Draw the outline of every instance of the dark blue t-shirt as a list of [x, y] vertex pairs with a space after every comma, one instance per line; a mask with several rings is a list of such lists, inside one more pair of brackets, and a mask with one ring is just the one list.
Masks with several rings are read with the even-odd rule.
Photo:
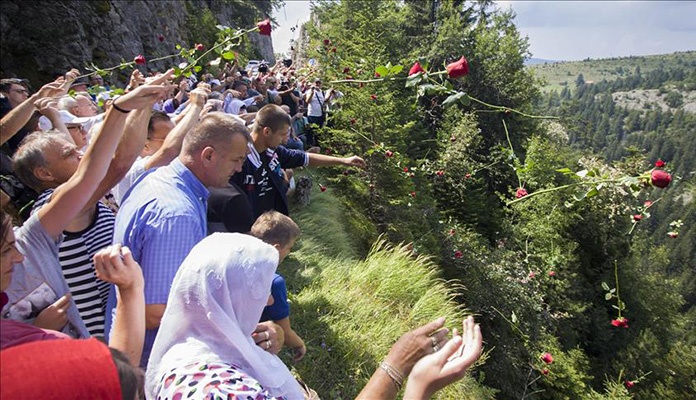
[[287, 298], [287, 292], [285, 280], [281, 275], [276, 274], [272, 283], [271, 294], [274, 300], [273, 304], [265, 307], [259, 322], [270, 321], [277, 321], [289, 317], [290, 311], [290, 307]]

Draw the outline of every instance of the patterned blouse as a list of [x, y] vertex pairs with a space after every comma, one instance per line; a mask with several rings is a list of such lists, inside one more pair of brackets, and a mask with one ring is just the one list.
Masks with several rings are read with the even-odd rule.
[[197, 361], [186, 365], [173, 368], [161, 375], [156, 392], [158, 400], [178, 400], [186, 398], [213, 400], [243, 399], [248, 400], [285, 400], [285, 397], [272, 397], [256, 380], [240, 370], [236, 365], [216, 362], [208, 363]]

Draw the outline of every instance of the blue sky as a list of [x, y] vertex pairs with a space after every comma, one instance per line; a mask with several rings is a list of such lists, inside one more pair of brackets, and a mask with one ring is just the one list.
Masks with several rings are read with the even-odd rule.
[[[581, 60], [587, 58], [599, 58], [670, 53], [677, 51], [696, 50], [696, 1], [496, 1], [497, 6], [504, 9], [512, 8], [516, 13], [515, 23], [522, 34], [528, 36], [533, 57], [557, 60]], [[299, 29], [292, 33], [291, 27], [300, 25], [309, 19], [310, 1], [286, 0], [286, 5], [274, 14], [276, 21], [281, 25], [272, 33], [275, 53], [289, 51], [289, 39], [298, 37]]]

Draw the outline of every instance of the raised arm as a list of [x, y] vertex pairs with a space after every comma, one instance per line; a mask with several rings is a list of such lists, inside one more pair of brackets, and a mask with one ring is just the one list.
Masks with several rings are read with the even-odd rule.
[[144, 281], [142, 271], [139, 265], [135, 262], [129, 249], [118, 244], [105, 248], [94, 255], [94, 263], [97, 277], [102, 280], [116, 285], [117, 300], [116, 313], [113, 325], [113, 332], [109, 342], [110, 346], [123, 352], [130, 358], [131, 364], [135, 366], [139, 365], [143, 347], [145, 331], [145, 312]]
[[[0, 120], [0, 145], [3, 144], [18, 132], [29, 120], [36, 109], [35, 102], [41, 99], [48, 97], [57, 98], [67, 93], [66, 82], [65, 78], [61, 77], [55, 81], [45, 85], [37, 92], [13, 109]], [[70, 87], [68, 82], [67, 87]]]
[[204, 88], [197, 88], [189, 93], [189, 101], [183, 117], [166, 137], [161, 147], [150, 157], [145, 166], [146, 170], [152, 168], [167, 165], [175, 158], [177, 157], [181, 149], [184, 138], [189, 131], [198, 123], [200, 113], [205, 105], [209, 91]]
[[[104, 178], [87, 203], [85, 207], [90, 208], [124, 177], [143, 148], [145, 143], [148, 125], [151, 113], [151, 104], [150, 107], [145, 107], [134, 110], [128, 114], [124, 127], [123, 134]], [[154, 86], [168, 85], [174, 71], [172, 68], [147, 85]], [[152, 97], [153, 103], [158, 98]]]
[[52, 201], [38, 211], [38, 216], [44, 228], [51, 237], [58, 237], [69, 223], [80, 213], [94, 193], [103, 179], [122, 135], [128, 111], [143, 108], [150, 108], [156, 99], [168, 90], [168, 86], [143, 86], [115, 100], [112, 106], [106, 114], [104, 121], [87, 150], [76, 171], [67, 182], [59, 187], [52, 197]]

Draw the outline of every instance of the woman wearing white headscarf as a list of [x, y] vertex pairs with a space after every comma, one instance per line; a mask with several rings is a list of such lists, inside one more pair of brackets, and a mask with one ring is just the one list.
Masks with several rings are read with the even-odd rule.
[[228, 398], [228, 393], [243, 397], [303, 399], [304, 394], [299, 384], [279, 358], [257, 346], [251, 336], [270, 294], [271, 286], [280, 255], [275, 248], [251, 236], [233, 233], [214, 233], [195, 246], [182, 264], [173, 282], [166, 308], [148, 365], [146, 379], [146, 394], [149, 399], [194, 396], [198, 398]]

